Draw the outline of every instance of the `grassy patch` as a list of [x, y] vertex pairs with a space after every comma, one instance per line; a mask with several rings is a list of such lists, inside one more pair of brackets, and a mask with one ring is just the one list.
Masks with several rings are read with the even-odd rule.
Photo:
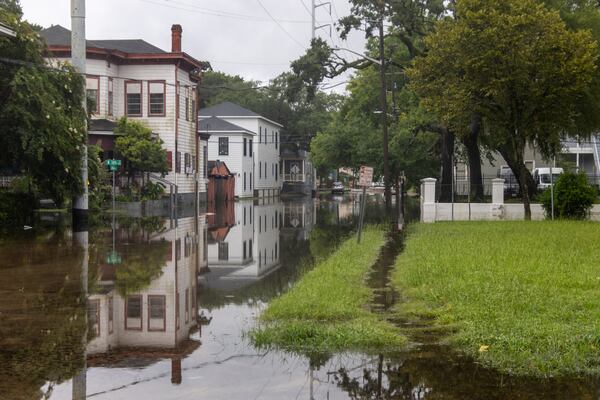
[[355, 236], [348, 239], [329, 257], [309, 272], [287, 293], [273, 301], [261, 316], [261, 326], [250, 334], [254, 342], [258, 347], [276, 347], [291, 351], [336, 351], [359, 350], [365, 351], [386, 348], [397, 348], [404, 345], [406, 340], [393, 326], [365, 308], [373, 296], [372, 290], [365, 286], [365, 277], [376, 260], [385, 239], [385, 234], [381, 228], [369, 227], [364, 233], [362, 244], [357, 245]]
[[443, 223], [413, 226], [404, 253], [399, 257], [393, 280], [406, 299], [397, 311], [404, 316], [417, 315], [433, 316], [438, 324], [454, 328], [449, 341], [486, 365], [517, 375], [549, 376], [600, 373], [600, 245], [600, 224], [587, 222], [547, 222]]

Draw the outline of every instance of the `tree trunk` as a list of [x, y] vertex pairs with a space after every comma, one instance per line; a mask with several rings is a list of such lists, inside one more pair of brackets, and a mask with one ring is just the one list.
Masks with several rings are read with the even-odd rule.
[[464, 137], [462, 141], [467, 151], [469, 170], [470, 189], [471, 199], [474, 202], [483, 202], [484, 191], [481, 167], [481, 154], [479, 144], [479, 137], [482, 125], [481, 116], [477, 114], [473, 114], [471, 123], [469, 136]]
[[441, 162], [442, 166], [440, 190], [440, 202], [444, 202], [447, 203], [452, 201], [452, 184], [453, 174], [452, 155], [454, 150], [455, 136], [450, 130], [444, 127], [441, 133]]
[[535, 195], [536, 189], [536, 185], [531, 174], [525, 165], [523, 156], [524, 152], [524, 146], [515, 145], [513, 149], [512, 146], [506, 145], [499, 149], [501, 155], [503, 156], [518, 182], [524, 206], [525, 216], [525, 220], [531, 220], [531, 206], [530, 199]]

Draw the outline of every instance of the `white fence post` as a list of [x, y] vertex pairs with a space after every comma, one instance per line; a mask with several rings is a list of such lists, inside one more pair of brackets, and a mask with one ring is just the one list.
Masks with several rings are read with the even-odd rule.
[[500, 178], [492, 179], [492, 198], [491, 215], [492, 219], [497, 220], [503, 219], [504, 215], [504, 186], [505, 180]]
[[437, 206], [435, 200], [436, 182], [438, 181], [434, 178], [426, 178], [421, 180], [421, 222], [428, 223], [432, 223], [436, 221], [436, 210]]

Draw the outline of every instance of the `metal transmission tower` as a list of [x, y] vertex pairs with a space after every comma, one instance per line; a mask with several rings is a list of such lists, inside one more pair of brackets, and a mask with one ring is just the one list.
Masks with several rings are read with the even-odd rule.
[[332, 8], [332, 2], [324, 2], [317, 4], [316, 0], [312, 0], [311, 15], [312, 13], [312, 34], [311, 38], [315, 40], [316, 34], [316, 30], [324, 28], [329, 27], [330, 35], [331, 37], [332, 29], [332, 24], [327, 24], [317, 26], [316, 13], [317, 8], [327, 6], [329, 7], [329, 13], [331, 16]]

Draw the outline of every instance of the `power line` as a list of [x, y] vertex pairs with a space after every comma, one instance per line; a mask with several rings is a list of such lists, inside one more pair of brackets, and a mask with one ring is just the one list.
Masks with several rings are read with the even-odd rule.
[[305, 49], [305, 46], [302, 44], [297, 40], [279, 23], [268, 10], [263, 4], [261, 0], [257, 0], [258, 3], [265, 12], [279, 27], [287, 36], [302, 48]]
[[[250, 22], [273, 22], [272, 19], [252, 15], [232, 13], [227, 11], [214, 10], [183, 3], [178, 3], [173, 0], [163, 0], [171, 4], [161, 3], [160, 0], [137, 0], [142, 2], [168, 8], [191, 12], [203, 15], [240, 20]], [[306, 20], [278, 19], [275, 22], [295, 24], [310, 24], [310, 21]]]

